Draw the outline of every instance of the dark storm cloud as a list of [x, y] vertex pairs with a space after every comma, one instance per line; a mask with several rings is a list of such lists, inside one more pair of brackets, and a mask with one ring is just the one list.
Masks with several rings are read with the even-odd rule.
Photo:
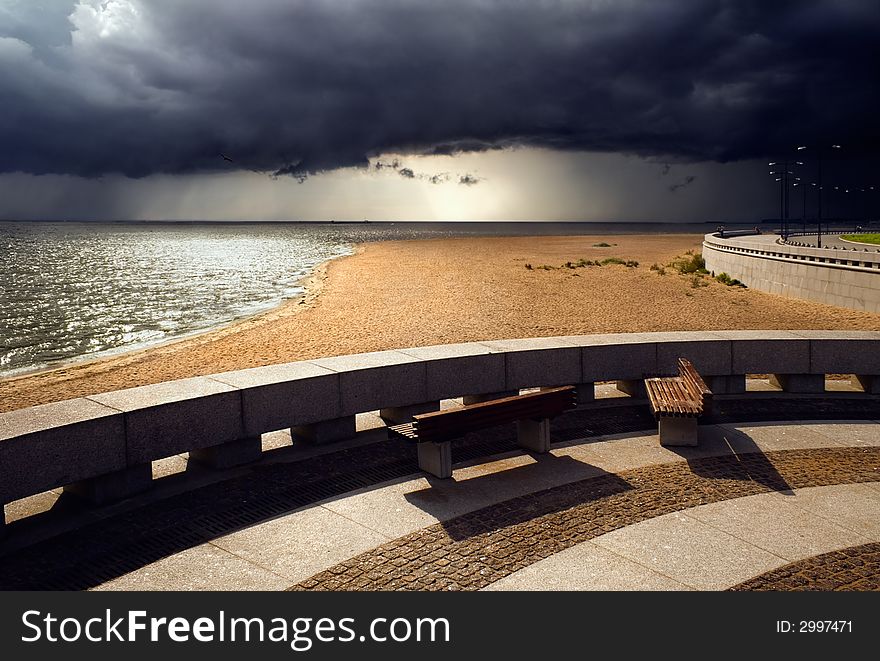
[[380, 153], [441, 154], [527, 145], [567, 150], [617, 151], [670, 160], [737, 160], [790, 150], [796, 142], [877, 145], [880, 2], [850, 0], [780, 1], [687, 0], [555, 1], [454, 0], [418, 3], [395, 0], [292, 1], [288, 0], [92, 0], [76, 3], [57, 0], [47, 12], [33, 12], [34, 3], [9, 3], [0, 25], [0, 170], [97, 176], [117, 172], [132, 176], [239, 168], [299, 177], [311, 172], [365, 164]]
[[[390, 161], [376, 160], [371, 166], [377, 171], [382, 171], [388, 169], [393, 169], [401, 178], [415, 180], [426, 181], [434, 185], [448, 183], [452, 177], [451, 173], [443, 172], [430, 174], [430, 173], [417, 172], [409, 167], [401, 167], [401, 163], [397, 158]], [[470, 186], [475, 185], [484, 179], [471, 173], [457, 174], [458, 183]], [[305, 174], [299, 173], [298, 178], [301, 183], [304, 181]]]

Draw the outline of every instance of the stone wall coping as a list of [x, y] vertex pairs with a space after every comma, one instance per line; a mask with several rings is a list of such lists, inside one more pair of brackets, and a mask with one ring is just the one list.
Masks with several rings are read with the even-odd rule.
[[86, 399], [123, 412], [128, 412], [156, 407], [179, 402], [207, 397], [221, 393], [233, 392], [237, 388], [208, 377], [194, 377], [185, 379], [164, 382], [88, 396]]
[[[828, 267], [849, 269], [876, 273], [880, 260], [880, 250], [850, 250], [789, 245], [776, 243], [771, 246], [762, 245], [748, 238], [738, 238], [722, 239], [713, 234], [707, 234], [704, 238], [704, 246], [725, 252], [743, 253], [765, 258], [798, 263], [821, 264]], [[856, 261], [873, 265], [869, 267], [834, 263], [830, 260]], [[813, 258], [806, 261], [801, 258]]]
[[[417, 347], [271, 365], [132, 388], [0, 413], [0, 495], [8, 501], [57, 487], [68, 474], [80, 480], [103, 476], [111, 465], [118, 470], [120, 460], [126, 466], [299, 425], [313, 424], [383, 408], [405, 407], [448, 397], [486, 394], [521, 388], [637, 379], [673, 371], [678, 357], [687, 357], [710, 378], [767, 372], [800, 374], [851, 373], [880, 378], [880, 331], [774, 330], [696, 331], [583, 335], [502, 340]], [[71, 471], [48, 470], [44, 481], [34, 466], [50, 466], [61, 459], [77, 462]], [[108, 452], [113, 452], [114, 462], [105, 461]]]
[[78, 398], [14, 410], [0, 415], [0, 442], [50, 429], [55, 429], [114, 416], [121, 416], [120, 411], [85, 398]]

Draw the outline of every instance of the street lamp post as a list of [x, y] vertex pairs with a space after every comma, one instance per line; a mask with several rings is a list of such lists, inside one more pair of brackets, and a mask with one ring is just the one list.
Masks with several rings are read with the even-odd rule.
[[775, 176], [775, 181], [780, 183], [780, 228], [784, 241], [785, 237], [785, 184], [786, 170], [787, 172], [786, 162], [776, 163], [778, 162], [771, 162], [767, 165], [771, 167], [782, 165], [783, 169], [780, 171], [776, 171], [772, 170], [768, 173], [772, 176]]
[[875, 190], [875, 186], [869, 186], [868, 190], [870, 194], [868, 198], [867, 212], [866, 217], [866, 222], [870, 222], [872, 212], [876, 215], [877, 211], [876, 207]]
[[[807, 224], [806, 219], [807, 187], [806, 183], [801, 181], [799, 177], [797, 180], [792, 186], [796, 187], [800, 186], [802, 190], [802, 231], [805, 236], [807, 232], [806, 226]], [[815, 183], [812, 184], [815, 186]]]
[[[818, 174], [817, 178], [818, 182], [818, 202], [817, 225], [817, 246], [821, 247], [822, 208], [822, 157], [823, 151], [821, 147], [815, 149], [817, 156]], [[797, 151], [803, 151], [809, 148], [805, 145], [801, 145], [796, 148]], [[842, 147], [838, 144], [831, 144], [830, 149], [839, 149]]]
[[[794, 177], [794, 172], [788, 168], [804, 163], [800, 161], [791, 161], [785, 160], [780, 162], [769, 162], [769, 167], [780, 166], [783, 168], [777, 171], [771, 170], [769, 175], [774, 176], [778, 175], [774, 181], [780, 182], [780, 216], [781, 232], [783, 241], [787, 240], [789, 235], [789, 218], [790, 214], [789, 195], [789, 186], [792, 181], [796, 182], [800, 182], [800, 177]], [[794, 186], [799, 185], [794, 182]]]

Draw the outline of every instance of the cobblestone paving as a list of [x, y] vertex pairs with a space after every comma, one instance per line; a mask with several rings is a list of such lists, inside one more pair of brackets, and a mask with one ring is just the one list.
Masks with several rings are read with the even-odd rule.
[[753, 578], [730, 589], [736, 591], [880, 591], [880, 543], [870, 543], [811, 557], [782, 567]]
[[782, 451], [698, 459], [604, 475], [515, 498], [412, 533], [350, 559], [293, 586], [291, 590], [477, 590], [516, 571], [570, 547], [616, 529], [668, 513], [718, 501], [773, 491], [880, 480], [880, 448], [830, 448]]

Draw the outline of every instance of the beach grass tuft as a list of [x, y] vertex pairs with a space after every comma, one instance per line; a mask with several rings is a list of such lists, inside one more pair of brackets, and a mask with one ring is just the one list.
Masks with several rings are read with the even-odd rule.
[[683, 275], [699, 274], [703, 274], [707, 273], [705, 266], [705, 261], [701, 254], [696, 254], [691, 249], [682, 256], [678, 257], [667, 265]]
[[638, 268], [639, 262], [635, 260], [625, 260], [619, 257], [610, 257], [602, 260], [590, 260], [582, 258], [575, 262], [571, 261], [566, 261], [558, 267], [545, 264], [540, 265], [536, 267], [529, 263], [525, 264], [526, 270], [546, 270], [548, 271], [560, 269], [565, 269], [572, 270], [589, 267], [598, 267], [610, 265], [621, 265], [630, 268]]
[[608, 265], [622, 265], [627, 267], [632, 268], [638, 267], [639, 262], [634, 260], [625, 260], [621, 258], [617, 257], [610, 257], [601, 261], [601, 266]]
[[737, 279], [732, 278], [730, 275], [725, 272], [721, 272], [714, 278], [719, 282], [728, 286], [735, 286], [743, 288], [747, 287], [741, 282]]

